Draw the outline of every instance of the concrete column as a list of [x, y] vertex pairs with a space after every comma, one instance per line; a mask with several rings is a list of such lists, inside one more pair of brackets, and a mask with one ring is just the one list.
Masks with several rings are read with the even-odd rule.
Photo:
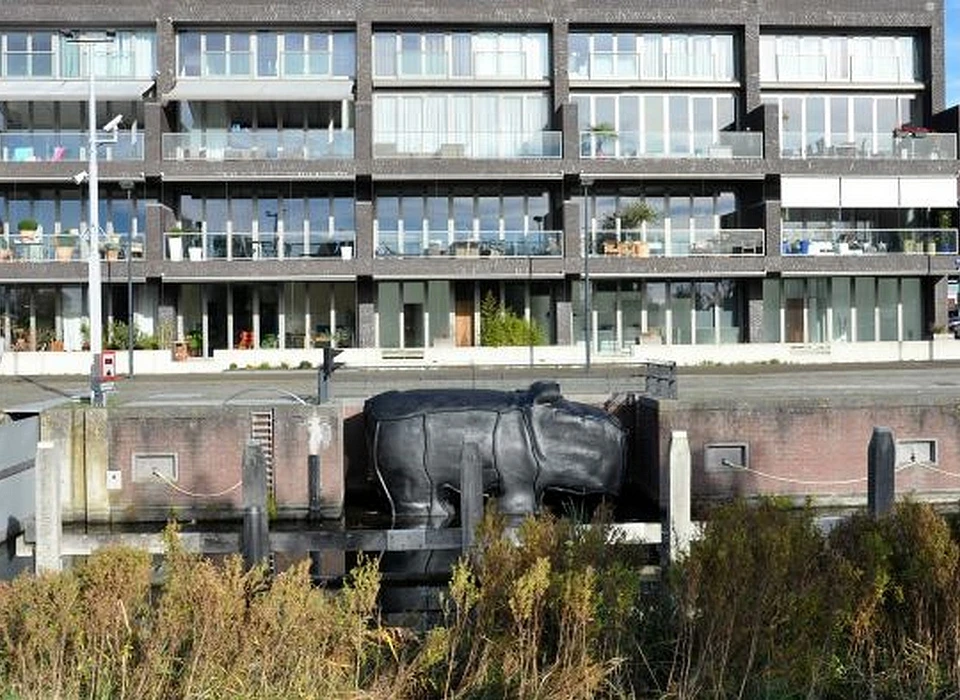
[[668, 470], [661, 486], [661, 504], [664, 508], [665, 516], [662, 532], [663, 562], [673, 561], [687, 552], [694, 533], [691, 518], [691, 456], [687, 431], [675, 430], [671, 432]]
[[871, 516], [876, 518], [889, 514], [893, 510], [895, 498], [895, 442], [891, 429], [886, 427], [874, 427], [868, 448], [868, 510]]
[[35, 523], [36, 527], [35, 560], [35, 569], [37, 573], [61, 570], [62, 521], [60, 495], [60, 475], [53, 442], [48, 441], [37, 442], [35, 462]]

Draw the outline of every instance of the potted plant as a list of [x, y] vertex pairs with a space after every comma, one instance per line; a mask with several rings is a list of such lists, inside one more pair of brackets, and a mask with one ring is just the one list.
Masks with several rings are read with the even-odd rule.
[[187, 241], [188, 247], [187, 246], [188, 258], [191, 261], [199, 261], [203, 259], [202, 238], [198, 235], [191, 235]]
[[31, 242], [36, 239], [40, 227], [38, 222], [34, 219], [30, 218], [24, 218], [19, 221], [17, 226], [20, 238], [25, 242]]
[[66, 233], [57, 234], [54, 238], [55, 253], [57, 261], [65, 262], [72, 260], [77, 240], [77, 236], [75, 229], [71, 229]]
[[[613, 154], [613, 145], [618, 135], [614, 126], [607, 122], [602, 122], [590, 127], [594, 149], [594, 155], [601, 156]], [[610, 148], [607, 147], [609, 143]]]
[[175, 225], [168, 230], [166, 235], [168, 247], [168, 259], [172, 261], [183, 261], [183, 239], [182, 241], [183, 230], [181, 226]]
[[9, 246], [8, 239], [0, 234], [0, 261], [10, 261], [12, 258], [12, 252]]
[[115, 234], [111, 234], [106, 237], [104, 244], [104, 248], [107, 261], [114, 261], [118, 260], [121, 245], [119, 236]]

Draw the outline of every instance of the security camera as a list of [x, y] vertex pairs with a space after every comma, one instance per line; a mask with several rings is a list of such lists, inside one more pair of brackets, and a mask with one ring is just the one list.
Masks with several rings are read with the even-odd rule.
[[118, 114], [105, 125], [103, 127], [103, 131], [108, 132], [112, 132], [117, 130], [123, 118], [123, 114]]
[[86, 181], [88, 177], [88, 172], [84, 170], [74, 175], [73, 178], [75, 184], [79, 185]]

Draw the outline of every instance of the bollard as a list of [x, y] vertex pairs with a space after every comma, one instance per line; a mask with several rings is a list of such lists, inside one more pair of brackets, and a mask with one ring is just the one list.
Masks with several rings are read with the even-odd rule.
[[34, 565], [36, 573], [61, 571], [62, 525], [60, 494], [60, 475], [53, 448], [53, 442], [42, 441], [37, 443], [35, 462], [36, 475], [35, 488], [35, 516], [36, 536]]
[[267, 562], [270, 554], [266, 474], [265, 460], [260, 443], [254, 440], [249, 440], [244, 450], [242, 471], [243, 525], [241, 540], [242, 555], [245, 568], [249, 570], [258, 565]]
[[310, 454], [308, 457], [308, 519], [312, 521], [320, 520], [321, 515], [320, 507], [321, 483], [320, 460], [319, 454]]
[[868, 448], [868, 511], [872, 517], [876, 518], [889, 514], [893, 509], [895, 498], [895, 443], [892, 430], [886, 427], [874, 427]]
[[691, 456], [687, 431], [675, 430], [671, 432], [669, 459], [665, 481], [661, 485], [661, 501], [665, 506], [665, 520], [662, 531], [663, 563], [673, 561], [687, 552], [693, 535], [693, 527], [691, 519]]

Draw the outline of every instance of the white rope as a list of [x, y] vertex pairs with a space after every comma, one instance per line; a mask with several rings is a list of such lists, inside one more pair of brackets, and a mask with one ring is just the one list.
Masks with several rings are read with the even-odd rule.
[[960, 474], [944, 470], [934, 467], [929, 462], [913, 462], [908, 466], [916, 466], [933, 472], [945, 476], [956, 478], [960, 478]]
[[243, 484], [241, 480], [232, 486], [220, 492], [209, 494], [203, 494], [189, 491], [180, 487], [174, 482], [164, 475], [154, 469], [153, 475], [159, 479], [172, 489], [182, 494], [196, 498], [214, 498], [222, 496], [234, 490]]
[[[800, 485], [809, 486], [851, 485], [868, 481], [868, 476], [858, 478], [842, 480], [805, 480], [779, 476], [767, 473], [741, 465], [726, 462], [725, 466], [731, 467], [735, 471], [741, 471], [751, 473], [761, 477], [776, 481]], [[919, 463], [909, 463], [896, 468], [894, 472], [900, 472], [913, 466], [920, 466], [949, 476], [960, 477], [960, 474], [956, 474], [944, 471]]]

